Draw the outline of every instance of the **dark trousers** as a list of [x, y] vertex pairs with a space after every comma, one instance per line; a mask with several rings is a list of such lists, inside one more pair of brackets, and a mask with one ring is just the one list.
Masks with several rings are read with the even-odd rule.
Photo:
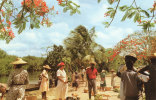
[[42, 93], [42, 99], [46, 100], [46, 91], [45, 91], [43, 92]]
[[89, 95], [89, 99], [91, 99], [92, 88], [93, 88], [94, 96], [96, 95], [96, 79], [89, 79], [88, 82], [88, 87]]
[[139, 96], [133, 97], [125, 96], [125, 100], [139, 100]]

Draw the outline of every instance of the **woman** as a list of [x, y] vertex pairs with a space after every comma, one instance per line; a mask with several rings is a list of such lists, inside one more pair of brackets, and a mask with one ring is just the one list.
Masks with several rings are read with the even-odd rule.
[[42, 93], [42, 100], [47, 100], [46, 93], [48, 90], [49, 92], [49, 82], [48, 73], [47, 73], [49, 69], [52, 69], [48, 66], [50, 65], [47, 65], [43, 66], [44, 69], [40, 75], [41, 75], [41, 79], [40, 90]]
[[116, 75], [114, 72], [115, 72], [112, 68], [111, 73], [111, 85], [114, 89], [115, 84], [115, 80], [114, 79]]
[[65, 64], [62, 62], [58, 64], [59, 68], [57, 71], [58, 85], [57, 83], [56, 92], [56, 96], [57, 100], [65, 100], [68, 89], [68, 83], [67, 78], [65, 70], [64, 72]]
[[8, 87], [10, 87], [6, 97], [6, 100], [24, 100], [25, 92], [25, 84], [26, 86], [29, 82], [29, 79], [28, 72], [21, 67], [26, 64], [28, 63], [24, 61], [20, 58], [17, 58], [16, 61], [15, 61], [10, 64], [13, 64], [15, 69], [14, 70], [9, 76], [8, 83]]
[[100, 83], [100, 90], [104, 91], [104, 90], [106, 86], [105, 74], [105, 70], [101, 70], [103, 71], [100, 73], [101, 82]]

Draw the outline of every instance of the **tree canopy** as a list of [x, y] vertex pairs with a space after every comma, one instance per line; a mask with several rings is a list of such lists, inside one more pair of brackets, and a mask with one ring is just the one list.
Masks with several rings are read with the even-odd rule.
[[[32, 29], [36, 28], [40, 28], [41, 25], [45, 25], [48, 27], [50, 27], [52, 24], [51, 20], [49, 19], [50, 17], [55, 15], [58, 14], [58, 11], [55, 10], [54, 6], [49, 7], [45, 1], [43, 0], [18, 0], [20, 1], [12, 0], [1, 0], [0, 3], [0, 40], [5, 40], [7, 43], [15, 37], [13, 28], [17, 28], [19, 34], [28, 26]], [[63, 7], [63, 12], [67, 12], [68, 10], [70, 11], [70, 15], [72, 15], [76, 13], [80, 13], [80, 11], [78, 9], [80, 6], [70, 0], [56, 0], [58, 1], [58, 5], [60, 5], [60, 7]], [[16, 3], [18, 2], [21, 2], [21, 4]]]

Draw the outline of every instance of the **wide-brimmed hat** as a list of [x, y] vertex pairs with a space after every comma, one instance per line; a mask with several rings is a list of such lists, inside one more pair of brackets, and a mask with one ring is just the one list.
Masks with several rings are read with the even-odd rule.
[[132, 59], [136, 61], [137, 59], [136, 55], [133, 53], [129, 53], [131, 54], [127, 54], [125, 57], [125, 58], [129, 58]]
[[65, 65], [64, 62], [60, 62], [57, 66], [64, 66]]
[[114, 72], [116, 71], [112, 69], [110, 72]]
[[102, 70], [102, 72], [105, 72], [105, 70]]
[[96, 65], [96, 62], [95, 61], [91, 61], [90, 64], [92, 64]]
[[48, 66], [50, 65], [44, 65], [46, 66], [42, 66], [47, 69], [52, 69]]
[[22, 64], [26, 64], [28, 63], [20, 58], [16, 58], [16, 61], [12, 62], [11, 64], [17, 65]]

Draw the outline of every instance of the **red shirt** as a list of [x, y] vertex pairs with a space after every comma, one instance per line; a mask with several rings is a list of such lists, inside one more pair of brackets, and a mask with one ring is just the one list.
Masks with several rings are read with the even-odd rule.
[[89, 79], [96, 79], [97, 71], [97, 69], [95, 67], [93, 70], [90, 68], [88, 68], [86, 72], [86, 73], [89, 77]]

